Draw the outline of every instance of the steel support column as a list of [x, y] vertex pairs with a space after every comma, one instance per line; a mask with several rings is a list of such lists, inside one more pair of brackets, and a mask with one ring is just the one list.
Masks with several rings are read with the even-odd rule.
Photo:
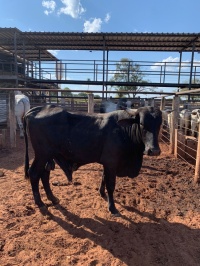
[[[39, 50], [39, 78], [41, 81], [41, 50]], [[40, 83], [40, 87], [41, 89], [41, 85]]]
[[[107, 49], [106, 53], [107, 51], [106, 65], [106, 81], [108, 81], [108, 55], [109, 51]], [[107, 87], [107, 83], [106, 86], [106, 92], [108, 88]], [[107, 92], [106, 94], [106, 99], [107, 97]]]
[[102, 79], [103, 83], [103, 93], [102, 98], [104, 99], [105, 84], [105, 39], [103, 42], [103, 81]]
[[[192, 52], [191, 60], [190, 75], [189, 86], [189, 90], [191, 90], [192, 79], [193, 69], [194, 54], [195, 47], [195, 43], [193, 43]], [[188, 95], [188, 102], [190, 102], [190, 95]]]
[[[178, 80], [178, 85], [180, 82], [181, 68], [182, 60], [182, 51], [180, 52], [179, 63], [179, 67]], [[179, 92], [179, 89], [178, 90]]]
[[18, 74], [17, 59], [17, 34], [15, 30], [14, 37], [14, 64], [16, 79], [15, 83], [15, 87], [18, 88]]
[[23, 39], [23, 70], [24, 80], [24, 84], [25, 88], [27, 84], [26, 71], [26, 67], [25, 52], [25, 44]]

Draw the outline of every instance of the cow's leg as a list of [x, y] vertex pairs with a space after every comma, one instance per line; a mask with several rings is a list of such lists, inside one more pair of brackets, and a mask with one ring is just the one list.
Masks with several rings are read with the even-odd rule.
[[41, 177], [42, 183], [48, 199], [51, 201], [52, 201], [53, 204], [55, 204], [59, 203], [59, 199], [53, 195], [53, 193], [50, 187], [49, 179], [50, 175], [50, 171], [45, 170], [42, 176]]
[[18, 116], [16, 117], [20, 132], [20, 138], [23, 138], [24, 136], [23, 129], [23, 125], [22, 120], [20, 116]]
[[116, 174], [111, 170], [107, 168], [104, 168], [104, 179], [108, 195], [108, 208], [110, 212], [114, 215], [119, 215], [119, 213], [115, 206], [114, 201], [113, 194], [115, 189], [116, 179]]
[[34, 160], [29, 170], [29, 174], [32, 190], [35, 203], [40, 209], [42, 213], [46, 213], [47, 212], [47, 208], [41, 199], [40, 193], [39, 190], [39, 183], [40, 177], [41, 177], [43, 173], [45, 168], [45, 164], [44, 164], [39, 160], [34, 159]]
[[101, 196], [101, 197], [105, 198], [106, 195], [105, 190], [105, 176], [104, 171], [103, 171], [101, 183], [99, 190], [99, 192]]

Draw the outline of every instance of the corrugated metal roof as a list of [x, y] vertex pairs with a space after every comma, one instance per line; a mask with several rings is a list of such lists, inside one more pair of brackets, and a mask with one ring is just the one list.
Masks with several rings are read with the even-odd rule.
[[47, 51], [47, 49], [43, 47], [39, 47], [35, 42], [32, 43], [24, 36], [22, 31], [21, 31], [16, 28], [0, 28], [0, 60], [2, 57], [3, 61], [7, 56], [7, 58], [12, 57], [15, 53], [15, 48], [16, 46], [16, 51], [19, 59], [22, 58], [20, 59], [26, 58], [27, 60], [34, 61], [38, 61], [40, 57], [41, 61], [48, 61], [57, 60], [57, 58]]
[[191, 52], [193, 48], [193, 44], [195, 45], [194, 50], [200, 52], [200, 33], [91, 33], [57, 32], [23, 32], [15, 28], [0, 28], [0, 54], [2, 50], [14, 54], [14, 36], [16, 36], [17, 54], [22, 58], [24, 53], [27, 59], [35, 61], [39, 60], [39, 50], [40, 52], [40, 57], [42, 61], [49, 60], [56, 60], [56, 58], [46, 50], [98, 50], [119, 51], [154, 51]]

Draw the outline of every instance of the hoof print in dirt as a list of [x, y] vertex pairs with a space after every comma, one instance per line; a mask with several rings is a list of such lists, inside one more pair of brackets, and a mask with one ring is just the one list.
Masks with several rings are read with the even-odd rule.
[[80, 186], [81, 184], [82, 183], [76, 181], [72, 183], [75, 185], [73, 186]]

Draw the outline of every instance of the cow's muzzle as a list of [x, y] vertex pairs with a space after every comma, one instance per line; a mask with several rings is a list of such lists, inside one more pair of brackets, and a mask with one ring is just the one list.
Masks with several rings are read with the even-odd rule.
[[145, 156], [146, 155], [151, 156], [159, 156], [161, 152], [160, 149], [152, 149], [150, 148], [144, 151]]

